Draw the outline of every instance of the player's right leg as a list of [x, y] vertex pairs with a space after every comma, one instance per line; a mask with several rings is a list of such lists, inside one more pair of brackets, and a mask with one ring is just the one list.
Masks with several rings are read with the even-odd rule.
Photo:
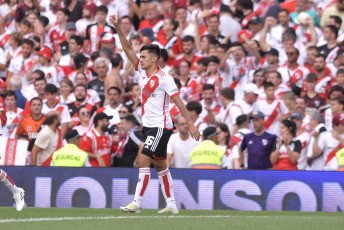
[[140, 165], [139, 172], [139, 176], [134, 198], [133, 202], [124, 207], [120, 207], [120, 208], [123, 212], [132, 213], [138, 213], [141, 211], [139, 210], [143, 196], [149, 183], [150, 177], [150, 166], [152, 162], [152, 159], [146, 155], [142, 154], [139, 157], [139, 167]]
[[6, 172], [0, 169], [0, 180], [10, 191], [13, 195], [13, 197], [16, 203], [16, 207], [17, 211], [21, 211], [24, 207], [25, 203], [24, 198], [25, 192], [22, 188], [18, 188], [9, 177]]

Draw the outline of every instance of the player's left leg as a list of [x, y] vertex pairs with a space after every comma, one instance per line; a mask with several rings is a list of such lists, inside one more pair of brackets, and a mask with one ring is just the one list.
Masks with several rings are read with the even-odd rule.
[[159, 213], [171, 213], [175, 214], [179, 213], [179, 211], [176, 205], [174, 196], [173, 187], [173, 183], [171, 174], [168, 168], [167, 167], [166, 160], [153, 160], [153, 164], [158, 174], [159, 180], [161, 187], [162, 192], [166, 201], [167, 205], [163, 210], [159, 211]]
[[24, 198], [25, 192], [22, 188], [18, 188], [9, 177], [6, 172], [0, 169], [0, 180], [10, 191], [12, 193], [16, 203], [16, 207], [17, 211], [21, 211], [23, 208], [25, 204]]

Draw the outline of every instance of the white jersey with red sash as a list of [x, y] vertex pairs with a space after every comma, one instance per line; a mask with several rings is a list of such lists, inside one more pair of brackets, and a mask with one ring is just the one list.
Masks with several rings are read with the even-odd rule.
[[255, 111], [260, 111], [265, 115], [265, 119], [264, 126], [265, 130], [278, 136], [279, 134], [279, 126], [280, 122], [277, 121], [277, 117], [284, 115], [289, 113], [289, 111], [283, 100], [276, 99], [270, 103], [266, 100], [259, 100], [257, 101]]
[[315, 90], [319, 95], [320, 96], [327, 99], [328, 93], [330, 89], [336, 81], [337, 80], [333, 77], [329, 75], [327, 75], [317, 80], [317, 82], [315, 88]]
[[301, 133], [295, 137], [295, 139], [300, 141], [301, 143], [301, 147], [302, 147], [300, 155], [297, 162], [299, 163], [297, 165], [298, 169], [299, 170], [305, 170], [307, 165], [307, 150], [309, 142], [311, 137], [310, 133], [304, 130]]
[[287, 84], [288, 87], [291, 88], [291, 83], [294, 83], [297, 87], [302, 88], [302, 84], [304, 80], [309, 73], [309, 70], [306, 68], [302, 66], [298, 65], [296, 69], [292, 70], [290, 69], [288, 64], [287, 64], [278, 68], [278, 72], [281, 74], [282, 79], [282, 83]]
[[[206, 109], [205, 110], [205, 106], [206, 108], [204, 100], [203, 100], [200, 102], [202, 106], [202, 111], [200, 115], [199, 114], [199, 118], [203, 120], [204, 122], [208, 123], [208, 113]], [[212, 111], [214, 115], [220, 114], [219, 113], [223, 110], [221, 106], [214, 100], [213, 101], [210, 107], [210, 108]]]
[[232, 58], [229, 62], [229, 67], [230, 77], [229, 88], [231, 88], [235, 90], [235, 100], [242, 99], [244, 95], [244, 93], [243, 89], [246, 84], [250, 83], [249, 71], [252, 70], [256, 69], [256, 66], [254, 57], [246, 57], [241, 60], [239, 64], [235, 63], [234, 59]]
[[9, 138], [14, 138], [15, 136], [16, 131], [20, 121], [22, 120], [24, 113], [24, 111], [20, 108], [15, 107], [14, 111], [7, 111], [6, 107], [5, 109], [6, 117], [7, 117], [6, 126], [9, 131]]
[[1, 47], [5, 50], [6, 50], [10, 47], [9, 43], [10, 37], [11, 32], [10, 31], [6, 31], [5, 33], [0, 35], [0, 47]]
[[30, 58], [25, 59], [24, 60], [23, 55], [20, 55], [16, 58], [11, 59], [11, 61], [8, 70], [10, 72], [14, 74], [12, 75], [20, 76], [22, 80], [22, 89], [26, 89], [24, 88], [31, 84], [29, 83], [31, 82], [27, 81], [27, 74], [30, 68], [31, 68], [35, 61], [35, 57], [33, 56], [28, 57]]
[[188, 92], [192, 94], [195, 98], [197, 98], [197, 94], [196, 94], [197, 92], [198, 84], [196, 79], [194, 78], [187, 78], [189, 79], [185, 82], [183, 82], [181, 81], [182, 88], [181, 86], [180, 91], [184, 90], [182, 89], [185, 88], [186, 88]]
[[194, 124], [194, 125], [198, 130], [201, 134], [202, 135], [203, 135], [203, 131], [208, 127], [208, 124], [201, 119], [199, 117]]
[[66, 39], [65, 35], [65, 31], [60, 30], [60, 29], [59, 25], [56, 25], [49, 30], [47, 38], [47, 43], [50, 43], [54, 49], [56, 51], [54, 52], [59, 52], [59, 45], [65, 41]]
[[98, 47], [100, 36], [103, 32], [108, 32], [112, 34], [115, 34], [116, 30], [111, 26], [107, 24], [106, 25], [102, 27], [96, 23], [88, 26], [87, 26], [85, 34], [85, 40], [88, 40], [89, 42], [89, 47], [87, 47], [90, 54], [98, 50], [99, 47]]
[[332, 50], [328, 55], [326, 58], [325, 62], [327, 63], [331, 63], [336, 59], [337, 55], [338, 52], [340, 48], [338, 46]]
[[[322, 170], [329, 171], [336, 171], [338, 166], [338, 162], [335, 154], [341, 149], [343, 148], [343, 147], [337, 139], [333, 137], [331, 132], [327, 131], [328, 132], [324, 132], [319, 135], [318, 144], [319, 148], [324, 151], [323, 152], [324, 164], [324, 169]], [[344, 134], [340, 134], [341, 138], [344, 138]]]

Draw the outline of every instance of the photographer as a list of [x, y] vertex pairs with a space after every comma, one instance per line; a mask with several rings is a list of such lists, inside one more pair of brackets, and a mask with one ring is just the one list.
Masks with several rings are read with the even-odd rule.
[[138, 167], [138, 151], [141, 150], [144, 144], [145, 137], [143, 133], [138, 130], [138, 124], [137, 120], [134, 116], [130, 114], [125, 114], [127, 115], [121, 116], [121, 123], [119, 124], [118, 131], [120, 138], [115, 156], [113, 159], [113, 165], [111, 166], [118, 167]]

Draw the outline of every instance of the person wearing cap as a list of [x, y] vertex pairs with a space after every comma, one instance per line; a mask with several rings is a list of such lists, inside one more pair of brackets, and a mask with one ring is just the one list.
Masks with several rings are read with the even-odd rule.
[[50, 166], [52, 158], [52, 154], [57, 150], [61, 148], [62, 142], [57, 141], [59, 140], [58, 127], [60, 126], [61, 118], [59, 113], [55, 111], [51, 111], [46, 114], [45, 125], [39, 132], [33, 146], [31, 153], [31, 166]]
[[280, 122], [288, 118], [290, 114], [288, 109], [283, 100], [275, 98], [275, 88], [274, 84], [270, 82], [266, 82], [264, 85], [264, 90], [266, 97], [265, 99], [257, 100], [257, 102], [255, 106], [255, 111], [261, 111], [264, 113], [265, 119], [264, 126], [265, 130], [269, 132], [274, 134], [279, 135], [279, 130]]
[[95, 17], [96, 15], [97, 6], [96, 4], [92, 2], [88, 2], [88, 3], [83, 5], [82, 16], [82, 18], [76, 21], [76, 26], [78, 34], [79, 34], [83, 36], [85, 35], [86, 29], [88, 25], [96, 23]]
[[271, 153], [270, 159], [274, 170], [298, 170], [297, 163], [298, 165], [298, 160], [300, 156], [302, 148], [301, 142], [295, 138], [296, 134], [296, 125], [294, 121], [290, 120], [282, 120], [280, 127], [280, 136], [277, 141], [276, 149]]
[[316, 157], [322, 155], [324, 161], [323, 170], [328, 171], [334, 171], [338, 169], [338, 161], [336, 157], [336, 153], [344, 147], [344, 113], [334, 114], [332, 122], [333, 126], [333, 130], [331, 131], [322, 132], [322, 133], [314, 136], [313, 153], [312, 157]]
[[88, 165], [88, 155], [86, 152], [79, 149], [80, 139], [81, 136], [79, 134], [76, 130], [70, 130], [66, 132], [65, 138], [68, 144], [67, 144], [63, 147], [57, 151], [54, 152], [52, 158], [52, 162], [51, 166], [62, 167], [82, 167]]
[[[237, 117], [243, 114], [245, 114], [248, 116], [250, 116], [254, 110], [255, 104], [257, 100], [258, 96], [261, 92], [258, 88], [254, 83], [250, 83], [244, 86], [244, 97], [245, 98], [234, 101], [234, 102], [229, 113], [230, 119], [232, 121], [236, 121]], [[232, 135], [236, 133], [238, 128], [234, 125], [233, 125], [229, 127]], [[236, 97], [236, 93], [235, 91], [235, 95]]]
[[153, 28], [147, 27], [145, 29], [144, 27], [141, 31], [143, 43], [145, 45], [147, 45], [157, 41], [156, 36], [155, 38], [154, 33], [152, 29]]
[[193, 169], [221, 169], [227, 166], [227, 158], [223, 156], [225, 156], [226, 151], [217, 144], [218, 139], [217, 136], [219, 134], [216, 130], [216, 126], [211, 126], [206, 128], [203, 132], [202, 139], [202, 143], [193, 149], [190, 154], [190, 161]]
[[241, 26], [233, 17], [233, 13], [227, 5], [223, 4], [220, 7], [219, 15], [220, 19], [219, 18], [220, 21], [219, 30], [221, 34], [225, 34], [226, 35], [230, 33], [232, 36], [230, 37], [230, 41], [233, 42], [239, 41], [238, 40], [237, 34], [242, 30]]
[[44, 45], [38, 53], [37, 51], [38, 59], [38, 63], [33, 65], [31, 71], [30, 70], [26, 79], [31, 80], [31, 73], [36, 70], [38, 69], [44, 72], [47, 83], [56, 85], [60, 85], [58, 83], [57, 75], [57, 71], [56, 67], [52, 65], [51, 60], [53, 56], [53, 52], [49, 47], [45, 46]]
[[302, 115], [299, 113], [293, 113], [290, 117], [290, 118], [296, 125], [296, 134], [295, 139], [300, 141], [301, 143], [301, 151], [300, 156], [297, 162], [297, 166], [298, 170], [305, 170], [307, 165], [307, 148], [309, 144], [311, 136], [311, 134], [306, 130], [302, 127]]
[[[259, 40], [260, 32], [262, 30], [263, 26], [263, 22], [258, 16], [254, 16], [252, 17], [251, 17], [247, 27], [249, 29], [244, 29], [243, 31], [239, 32], [238, 36], [239, 42], [244, 42], [246, 43], [250, 41], [251, 40]], [[246, 35], [246, 39], [245, 37]]]
[[116, 149], [116, 145], [112, 136], [108, 134], [110, 121], [114, 116], [109, 116], [102, 112], [101, 113], [96, 114], [93, 119], [94, 127], [83, 136], [80, 141], [80, 149], [87, 152], [89, 156], [89, 161], [92, 167], [111, 167], [111, 157], [112, 153], [115, 153]]
[[67, 21], [70, 15], [70, 11], [66, 8], [59, 8], [57, 11], [57, 25], [53, 27], [49, 30], [46, 42], [46, 44], [50, 44], [53, 49], [54, 49], [55, 53], [56, 53], [60, 52], [59, 45], [63, 42], [65, 41], [65, 33], [66, 29]]
[[117, 33], [116, 32], [115, 28], [111, 26], [107, 23], [106, 18], [108, 13], [108, 9], [105, 5], [101, 5], [97, 7], [96, 14], [96, 23], [87, 26], [85, 35], [84, 40], [84, 46], [86, 47], [86, 51], [90, 54], [98, 50], [99, 43], [100, 37], [101, 32], [108, 32], [113, 34]]
[[[250, 133], [245, 135], [243, 139], [239, 150], [240, 154], [240, 167], [255, 170], [266, 170], [271, 168], [272, 166], [270, 159], [271, 153], [275, 150], [276, 146], [276, 142], [277, 136], [273, 134], [268, 133], [264, 128], [264, 122], [265, 116], [261, 111], [256, 111], [251, 115], [250, 119], [252, 120], [254, 131]], [[245, 165], [244, 158], [244, 152], [247, 148], [247, 165]]]
[[315, 25], [312, 17], [311, 17], [305, 12], [301, 12], [297, 18], [295, 20], [296, 25], [294, 27], [298, 42], [303, 44], [308, 47], [311, 46], [316, 46], [318, 42], [318, 37], [319, 39], [322, 35], [322, 31], [317, 27]]

